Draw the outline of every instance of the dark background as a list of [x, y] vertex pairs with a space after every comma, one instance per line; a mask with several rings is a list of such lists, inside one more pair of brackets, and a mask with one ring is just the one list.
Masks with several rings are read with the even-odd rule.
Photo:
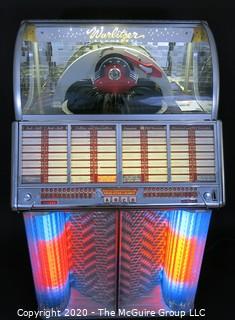
[[189, 2], [181, 3], [177, 1], [141, 1], [121, 0], [117, 2], [88, 0], [77, 1], [65, 0], [60, 2], [56, 1], [18, 1], [6, 0], [0, 3], [0, 140], [0, 233], [0, 283], [1, 287], [0, 300], [0, 319], [8, 320], [21, 319], [16, 317], [16, 309], [21, 308], [28, 310], [36, 309], [36, 304], [25, 235], [22, 216], [11, 211], [10, 204], [11, 124], [14, 120], [12, 78], [13, 57], [15, 37], [21, 20], [28, 19], [96, 19], [164, 19], [207, 20], [216, 40], [220, 65], [220, 107], [219, 118], [223, 121], [224, 133], [224, 144], [226, 183], [226, 206], [214, 212], [210, 227], [195, 305], [198, 308], [206, 308], [206, 319], [234, 319], [235, 277], [235, 217], [234, 172], [235, 122], [235, 9], [227, 6], [225, 2], [219, 4], [215, 1], [211, 3], [203, 1], [198, 1], [193, 4]]

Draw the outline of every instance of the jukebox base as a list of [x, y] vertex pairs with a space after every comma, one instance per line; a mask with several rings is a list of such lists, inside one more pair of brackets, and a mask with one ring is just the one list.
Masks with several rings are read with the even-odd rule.
[[140, 311], [148, 310], [155, 312], [157, 317], [159, 309], [188, 312], [193, 306], [211, 212], [204, 210], [158, 210], [146, 209], [124, 209], [80, 210], [76, 212], [61, 212], [25, 213], [25, 222], [38, 301], [39, 309], [53, 309], [60, 310], [64, 317], [76, 318], [76, 312], [83, 312], [87, 310], [87, 314], [77, 314], [78, 318], [82, 316], [98, 317], [101, 309], [115, 312], [114, 317], [120, 309], [121, 316], [131, 313], [133, 309]]
[[78, 318], [84, 311], [89, 310], [87, 317], [102, 317], [106, 311], [106, 315], [107, 319], [109, 314], [110, 316], [112, 311], [115, 313], [115, 317], [122, 317], [128, 316], [133, 313], [136, 313], [136, 317], [139, 313], [141, 317], [142, 314], [151, 312], [156, 314], [156, 317], [159, 313], [159, 310], [170, 311], [170, 308], [165, 304], [160, 284], [155, 286], [157, 287], [154, 288], [144, 296], [137, 298], [131, 302], [125, 304], [121, 307], [112, 309], [102, 307], [91, 299], [79, 293], [76, 289], [72, 289], [69, 303], [65, 310], [62, 314], [67, 318], [69, 314], [74, 318], [72, 315], [76, 310]]

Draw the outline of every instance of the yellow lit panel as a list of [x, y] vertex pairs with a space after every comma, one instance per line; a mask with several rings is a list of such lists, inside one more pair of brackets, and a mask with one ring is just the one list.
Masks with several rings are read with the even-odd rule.
[[171, 178], [173, 182], [185, 182], [208, 181], [215, 181], [215, 164], [214, 141], [214, 133], [213, 126], [172, 126], [170, 131], [171, 137], [170, 143], [171, 149]]
[[73, 152], [79, 153], [84, 152], [90, 153], [90, 146], [80, 145], [81, 146], [76, 146], [72, 145], [71, 150]]
[[67, 153], [67, 145], [55, 145], [57, 146], [53, 145], [49, 145], [48, 147], [48, 151], [49, 153], [52, 152], [62, 152]]
[[190, 177], [188, 176], [190, 175], [172, 175], [172, 181], [175, 182], [188, 182]]
[[165, 162], [167, 166], [167, 155], [166, 150], [165, 151], [159, 152], [152, 152], [150, 153], [149, 151], [148, 158], [148, 159], [153, 160], [159, 160], [157, 159], [161, 160], [164, 159], [166, 160]]
[[145, 183], [152, 182], [166, 182], [168, 177], [167, 168], [167, 158], [166, 135], [166, 128], [163, 126], [124, 126], [122, 133], [123, 138], [122, 141], [122, 150], [123, 172], [123, 181], [127, 183], [134, 183], [141, 182]]
[[130, 167], [131, 163], [130, 165], [130, 161], [131, 161], [133, 165], [134, 162], [134, 166], [139, 167], [141, 166], [141, 161], [139, 160], [134, 160], [136, 161], [131, 160], [123, 160], [122, 163], [123, 168], [128, 167], [126, 168]]
[[22, 152], [21, 165], [21, 169], [22, 183], [67, 183], [67, 130], [66, 126], [46, 126], [22, 126], [22, 135], [23, 137], [21, 147]]
[[123, 160], [129, 160], [133, 161], [141, 159], [141, 155], [140, 152], [136, 153], [138, 152], [134, 153], [127, 153], [123, 152], [122, 154]]
[[167, 162], [166, 159], [164, 160], [149, 160], [148, 162], [150, 167], [165, 167], [167, 166]]
[[163, 174], [167, 176], [167, 167], [149, 167], [149, 171], [148, 169], [150, 175], [152, 174], [157, 175], [155, 174], [159, 174], [163, 175]]
[[151, 152], [165, 152], [166, 154], [167, 147], [166, 149], [166, 145], [148, 145], [148, 150], [149, 154]]
[[171, 145], [171, 150], [172, 152], [176, 151], [180, 151], [180, 152], [184, 151], [188, 151], [188, 145]]
[[137, 168], [129, 168], [131, 167], [125, 168], [123, 166], [123, 173], [124, 175], [133, 174], [141, 174], [141, 167]]
[[98, 169], [99, 175], [105, 175], [110, 174], [114, 176], [115, 176], [116, 172], [116, 166], [115, 168], [111, 168], [103, 167], [104, 168], [99, 167]]
[[[90, 160], [90, 153], [82, 153], [76, 152], [76, 153], [72, 151], [71, 158], [72, 162], [74, 160]], [[74, 161], [74, 163], [75, 165], [77, 161]], [[79, 166], [79, 163], [78, 164]]]
[[97, 161], [98, 167], [101, 168], [107, 168], [105, 167], [109, 168], [111, 167], [115, 168], [116, 166], [116, 160], [110, 160], [108, 161]]
[[97, 181], [97, 182], [102, 183], [112, 183], [116, 182], [116, 175], [108, 175], [110, 176], [101, 175], [103, 176], [99, 175]]
[[115, 146], [116, 144], [116, 138], [102, 137], [103, 138], [98, 138], [97, 141], [98, 146], [105, 144], [107, 145], [111, 145]]
[[189, 167], [189, 163], [188, 159], [183, 159], [179, 160], [172, 160], [171, 163], [172, 168], [177, 167]]
[[63, 160], [67, 160], [67, 153], [51, 153], [49, 154], [48, 155], [48, 159], [51, 160], [60, 160], [58, 159]]
[[90, 168], [75, 168], [73, 167], [72, 169], [73, 175], [90, 175]]
[[149, 182], [157, 182], [155, 181], [162, 182], [167, 182], [168, 180], [168, 178], [166, 174], [162, 175], [149, 175], [148, 178]]
[[189, 173], [189, 167], [172, 167], [171, 170], [172, 175], [177, 174], [184, 174], [188, 175]]
[[[70, 154], [68, 163], [68, 147], [67, 126], [49, 126], [40, 125], [36, 126], [22, 126], [21, 158], [21, 168], [22, 183], [66, 183], [70, 181], [76, 183], [117, 183], [117, 159], [116, 126], [110, 125], [97, 126], [75, 125], [71, 127], [71, 137]], [[168, 182], [168, 172], [166, 127], [158, 125], [123, 125], [122, 130], [122, 174], [124, 183], [141, 183]], [[205, 181], [214, 182], [216, 176], [213, 126], [187, 126], [171, 125], [169, 145], [170, 167], [169, 176], [172, 182], [190, 182]], [[68, 178], [68, 164], [71, 172], [70, 180]]]
[[56, 168], [54, 167], [50, 168], [49, 166], [48, 170], [48, 174], [51, 176], [56, 175], [66, 175], [67, 173], [67, 167], [63, 168]]
[[140, 146], [138, 145], [131, 146], [129, 145], [123, 145], [122, 147], [122, 151], [125, 152], [138, 152], [139, 154], [140, 150]]
[[90, 183], [90, 176], [77, 176], [73, 175], [72, 177], [71, 175], [71, 182], [74, 183]]
[[98, 152], [111, 152], [116, 153], [116, 145], [110, 145], [106, 146], [98, 146]]
[[[107, 126], [72, 126], [71, 151], [72, 151], [71, 158], [71, 183], [111, 183], [116, 182], [116, 126]], [[84, 161], [88, 160], [86, 164]]]
[[66, 183], [67, 181], [67, 175], [63, 176], [49, 176], [48, 179], [48, 183]]
[[178, 153], [174, 152], [171, 152], [171, 157], [172, 161], [176, 159], [188, 159], [189, 157], [188, 152], [182, 152]]
[[116, 152], [114, 153], [98, 153], [98, 159], [99, 161], [106, 160], [115, 160], [116, 158]]
[[132, 138], [124, 138], [123, 137], [122, 142], [124, 146], [127, 145], [138, 145], [139, 147], [140, 143], [140, 138], [130, 137]]
[[[90, 167], [90, 161], [86, 160], [87, 161], [79, 161], [79, 167], [82, 168], [86, 167]], [[71, 166], [72, 168], [76, 168], [78, 165], [77, 161], [71, 161]]]

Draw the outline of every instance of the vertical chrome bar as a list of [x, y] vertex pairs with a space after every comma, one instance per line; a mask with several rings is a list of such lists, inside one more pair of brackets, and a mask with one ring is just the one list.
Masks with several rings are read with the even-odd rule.
[[171, 151], [170, 134], [170, 126], [168, 123], [166, 126], [166, 138], [167, 154], [167, 166], [168, 170], [167, 168], [168, 176], [168, 183], [171, 182]]
[[122, 184], [123, 180], [122, 182], [122, 126], [121, 124], [117, 124], [116, 127], [116, 149], [117, 155], [116, 153], [117, 169], [117, 182], [118, 184]]
[[41, 98], [41, 86], [40, 69], [39, 52], [38, 48], [38, 44], [39, 43], [35, 42], [33, 44], [33, 51], [35, 67], [36, 75], [36, 85], [38, 97], [38, 102], [39, 106], [40, 114], [43, 114], [43, 110]]
[[11, 205], [12, 209], [17, 209], [17, 205], [18, 199], [17, 195], [18, 179], [19, 158], [19, 130], [18, 132], [19, 127], [17, 122], [12, 123], [12, 140], [11, 159], [12, 164], [11, 167]]
[[213, 120], [217, 119], [218, 115], [219, 94], [220, 84], [219, 65], [219, 63], [216, 45], [214, 37], [207, 23], [204, 22], [203, 25], [207, 32], [210, 47], [212, 60], [213, 70], [213, 75], [212, 73], [213, 79], [213, 103], [211, 112], [211, 116], [212, 120]]
[[68, 124], [67, 127], [67, 184], [70, 184], [71, 182], [71, 139], [72, 141], [71, 136], [72, 133], [71, 128], [71, 124]]
[[18, 141], [18, 168], [17, 170], [18, 176], [17, 175], [18, 185], [22, 185], [22, 148], [22, 139], [23, 134], [22, 134], [24, 122], [20, 122], [18, 125], [18, 133], [17, 137]]
[[23, 41], [23, 37], [25, 29], [26, 24], [22, 24], [17, 35], [17, 37], [14, 50], [14, 55], [13, 76], [13, 82], [14, 100], [14, 104], [15, 114], [16, 120], [21, 120], [22, 118], [22, 111], [21, 96], [20, 75], [21, 54], [21, 48]]
[[192, 43], [188, 43], [187, 48], [186, 58], [185, 67], [185, 78], [184, 87], [184, 91], [187, 93], [189, 89], [189, 84], [190, 72], [190, 68], [192, 60]]
[[220, 195], [219, 202], [220, 206], [223, 206], [225, 203], [225, 185], [224, 166], [224, 160], [223, 143], [222, 124], [222, 122], [221, 121], [217, 121], [215, 127], [214, 125], [214, 129], [216, 129], [216, 135], [217, 141], [215, 141], [215, 145], [217, 150], [216, 159], [216, 168], [218, 175], [217, 179], [220, 179], [216, 181], [220, 187], [219, 191]]

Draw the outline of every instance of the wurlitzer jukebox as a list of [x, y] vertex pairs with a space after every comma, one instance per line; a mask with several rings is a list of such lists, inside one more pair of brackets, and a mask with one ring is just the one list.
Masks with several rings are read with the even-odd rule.
[[88, 21], [30, 21], [22, 24], [16, 42], [14, 69], [14, 86], [16, 121], [13, 126], [12, 208], [23, 213], [39, 310], [59, 310], [62, 315], [73, 310], [70, 315], [75, 317], [74, 310], [81, 310], [84, 316], [99, 316], [98, 309], [105, 308], [119, 315], [125, 315], [132, 310], [181, 310], [188, 312], [193, 306], [212, 209], [224, 205], [222, 138], [221, 124], [217, 119], [219, 82], [217, 56], [213, 37], [206, 22]]

